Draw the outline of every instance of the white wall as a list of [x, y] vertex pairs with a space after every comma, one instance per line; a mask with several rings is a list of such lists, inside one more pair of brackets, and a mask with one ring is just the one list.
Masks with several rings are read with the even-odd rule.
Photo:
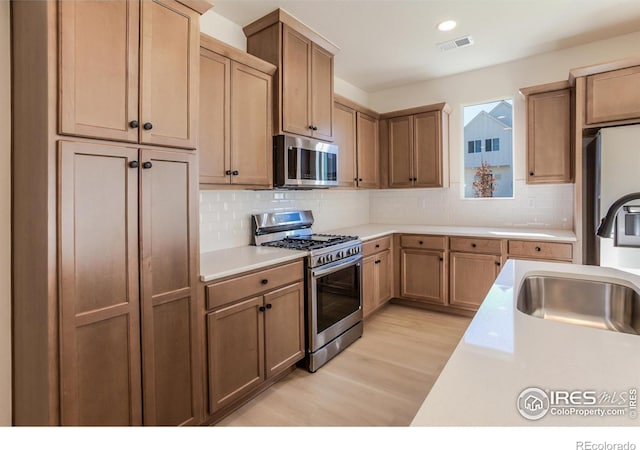
[[11, 144], [10, 99], [10, 31], [9, 2], [0, 1], [0, 426], [11, 425], [11, 277]]
[[[451, 218], [450, 225], [469, 225], [478, 224], [500, 226], [511, 224], [521, 224], [539, 227], [572, 228], [573, 197], [566, 195], [572, 187], [565, 185], [534, 186], [525, 184], [526, 127], [525, 102], [518, 92], [523, 87], [567, 79], [569, 69], [639, 54], [640, 31], [614, 38], [473, 71], [373, 93], [369, 97], [371, 109], [384, 112], [445, 101], [452, 107], [450, 126], [450, 187], [437, 192], [424, 189], [418, 199], [423, 203], [428, 200], [441, 198], [419, 215], [413, 209], [413, 194], [408, 197], [406, 204], [395, 202], [392, 209], [406, 212], [392, 218], [396, 221], [425, 221], [429, 223], [439, 223], [444, 215]], [[460, 200], [463, 185], [463, 125], [462, 112], [463, 106], [497, 100], [509, 97], [513, 98], [514, 114], [514, 200]], [[386, 200], [397, 195], [379, 191], [372, 191], [371, 198], [372, 221], [392, 221], [391, 213]]]

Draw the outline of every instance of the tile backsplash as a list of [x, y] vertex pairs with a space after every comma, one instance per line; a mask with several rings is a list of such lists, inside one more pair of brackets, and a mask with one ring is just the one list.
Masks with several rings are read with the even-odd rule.
[[251, 239], [251, 229], [250, 216], [257, 213], [303, 209], [308, 209], [313, 212], [315, 221], [313, 229], [318, 232], [344, 227], [364, 224], [369, 222], [370, 191], [363, 191], [331, 189], [329, 190], [295, 191], [200, 191], [200, 248], [203, 252], [248, 245]]
[[573, 229], [573, 184], [541, 185], [528, 185], [523, 181], [515, 181], [514, 186], [515, 199], [460, 199], [461, 185], [453, 182], [449, 188], [441, 189], [414, 189], [370, 191], [370, 223], [394, 223], [469, 226], [526, 227], [565, 229]]
[[573, 184], [543, 185], [527, 185], [523, 180], [514, 183], [515, 199], [460, 199], [460, 184], [452, 182], [451, 187], [442, 189], [360, 190], [268, 191], [200, 191], [200, 247], [203, 252], [248, 245], [251, 239], [250, 214], [281, 210], [309, 209], [313, 211], [315, 221], [314, 230], [320, 232], [333, 229], [370, 223], [389, 223], [472, 226], [522, 227], [573, 229]]

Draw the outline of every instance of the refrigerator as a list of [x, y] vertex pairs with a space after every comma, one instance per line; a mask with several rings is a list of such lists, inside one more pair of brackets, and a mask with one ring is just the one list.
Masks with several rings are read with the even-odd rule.
[[[640, 125], [604, 128], [599, 131], [595, 141], [595, 154], [591, 158], [593, 165], [591, 175], [595, 177], [592, 193], [594, 200], [593, 207], [586, 210], [593, 215], [593, 229], [597, 230], [612, 204], [626, 195], [640, 192]], [[590, 236], [594, 250], [594, 257], [592, 262], [601, 266], [628, 269], [640, 270], [640, 199], [632, 199], [623, 203], [617, 211], [615, 223], [611, 237]]]

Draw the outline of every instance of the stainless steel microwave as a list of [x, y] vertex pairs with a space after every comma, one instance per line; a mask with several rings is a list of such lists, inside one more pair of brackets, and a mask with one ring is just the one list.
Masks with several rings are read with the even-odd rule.
[[301, 189], [326, 188], [338, 185], [338, 147], [333, 144], [311, 139], [286, 135], [277, 135], [273, 137], [274, 151], [274, 187], [281, 188]]

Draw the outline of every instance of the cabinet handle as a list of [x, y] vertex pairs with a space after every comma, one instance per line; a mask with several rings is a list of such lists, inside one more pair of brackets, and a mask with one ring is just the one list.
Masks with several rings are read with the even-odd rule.
[[235, 170], [232, 172], [232, 175], [236, 176], [239, 175], [239, 171]]
[[265, 285], [268, 284], [268, 279], [262, 279], [261, 282], [261, 284]]
[[309, 125], [308, 128], [309, 130], [313, 130], [313, 125]]
[[313, 131], [317, 131], [319, 129], [315, 126], [313, 126], [312, 129]]
[[472, 243], [471, 246], [472, 248], [476, 248], [477, 247], [476, 243]]
[[132, 161], [129, 163], [129, 167], [132, 168], [138, 168], [139, 166], [139, 162], [137, 161]]
[[413, 180], [415, 182], [417, 182], [417, 177], [414, 177]]
[[380, 248], [380, 244], [376, 244], [375, 247], [376, 248]]
[[152, 123], [148, 122], [146, 122], [145, 124], [144, 122], [143, 128], [146, 130], [151, 130], [153, 127]]
[[272, 304], [269, 304], [269, 303], [265, 305], [266, 309], [270, 309], [272, 308]]
[[534, 176], [534, 172], [530, 172], [529, 174], [530, 176]]
[[379, 264], [381, 261], [382, 260], [375, 260], [374, 262], [375, 264]]
[[499, 266], [502, 264], [499, 262], [494, 263], [497, 265], [495, 266]]
[[364, 180], [361, 178], [359, 178], [358, 181], [361, 182]]
[[145, 169], [149, 169], [152, 168], [153, 164], [151, 162], [147, 161], [148, 162], [144, 162], [142, 166], [144, 170]]
[[258, 308], [260, 312], [264, 312], [266, 308], [263, 306], [261, 306]]
[[139, 127], [139, 122], [137, 120], [133, 120], [129, 122], [129, 126], [134, 129]]
[[421, 241], [423, 240], [419, 241], [419, 245], [423, 245], [423, 241]]
[[357, 182], [358, 180], [358, 178], [353, 178], [355, 179], [353, 180]]
[[444, 261], [444, 258], [443, 257], [439, 257], [439, 261]]
[[536, 246], [535, 249], [536, 252], [540, 252], [541, 251], [541, 247]]
[[230, 176], [232, 174], [231, 170], [226, 170], [225, 173], [225, 175]]

